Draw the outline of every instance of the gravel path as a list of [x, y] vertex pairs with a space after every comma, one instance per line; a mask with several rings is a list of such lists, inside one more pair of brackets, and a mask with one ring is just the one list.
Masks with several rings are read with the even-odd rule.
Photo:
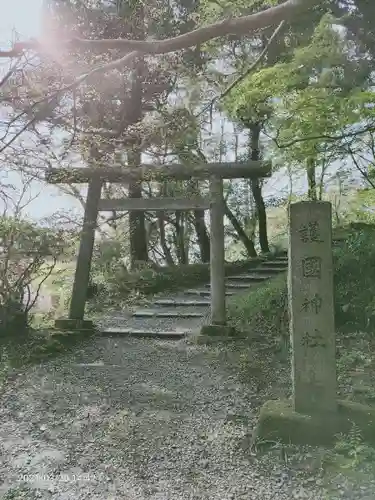
[[301, 498], [319, 500], [324, 498], [314, 485], [302, 487], [301, 482], [287, 474], [283, 462], [278, 460], [265, 471], [241, 445], [256, 416], [251, 387], [241, 384], [229, 369], [212, 356], [212, 348], [192, 345], [184, 341], [154, 341], [135, 339], [96, 338], [95, 342], [72, 355], [26, 370], [6, 386], [0, 404], [2, 462], [0, 470], [0, 492], [4, 498], [79, 500], [207, 499], [288, 499]]
[[[369, 500], [375, 497], [367, 487], [354, 494], [341, 478], [335, 488], [339, 495], [323, 492], [324, 483], [319, 467], [305, 473], [304, 467], [311, 462], [310, 449], [295, 456], [302, 467], [291, 466], [280, 453], [279, 449], [260, 457], [249, 450], [249, 435], [254, 427], [262, 400], [279, 396], [269, 391], [264, 395], [255, 381], [242, 384], [237, 376], [240, 351], [233, 356], [223, 354], [218, 347], [197, 345], [188, 340], [163, 341], [151, 339], [98, 337], [73, 354], [21, 371], [17, 378], [8, 381], [0, 398], [0, 497], [4, 500], [18, 499], [91, 500], [226, 500], [235, 499], [258, 500], [334, 500], [338, 498]], [[131, 318], [128, 310], [102, 317], [102, 326], [138, 329], [196, 331], [202, 323], [202, 319]], [[169, 307], [164, 310], [183, 310], [178, 307]], [[208, 311], [203, 306], [193, 310]]]
[[177, 318], [158, 318], [154, 317], [148, 318], [137, 318], [131, 317], [124, 319], [124, 316], [119, 315], [101, 319], [103, 320], [97, 323], [97, 325], [104, 330], [107, 328], [117, 328], [141, 330], [164, 331], [169, 331], [198, 332], [203, 320], [202, 318], [185, 318], [181, 319]]

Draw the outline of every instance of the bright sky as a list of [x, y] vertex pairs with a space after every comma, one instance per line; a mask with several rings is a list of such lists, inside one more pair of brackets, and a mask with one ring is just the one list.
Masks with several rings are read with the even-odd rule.
[[[18, 35], [20, 40], [24, 40], [33, 37], [38, 37], [40, 33], [41, 21], [41, 8], [44, 0], [0, 0], [0, 48], [4, 50], [9, 49], [15, 37], [15, 31]], [[62, 195], [56, 188], [43, 186], [36, 182], [30, 194], [33, 197], [38, 196], [28, 207], [26, 212], [34, 218], [39, 218], [48, 217], [58, 210], [65, 210], [78, 209], [81, 213], [81, 206], [73, 198], [66, 195]], [[20, 181], [14, 173], [4, 173], [3, 171], [1, 176], [5, 183], [11, 183], [20, 186]], [[6, 60], [0, 61], [0, 67], [7, 67], [8, 61]]]
[[0, 0], [0, 42], [2, 47], [7, 47], [12, 37], [12, 31], [14, 29], [26, 38], [31, 37], [38, 36], [40, 25], [40, 15], [42, 3], [42, 0]]
[[[15, 36], [15, 30], [19, 35], [19, 39], [26, 39], [39, 36], [41, 21], [41, 9], [43, 0], [0, 0], [0, 48], [4, 50], [10, 48], [11, 42]], [[62, 195], [56, 188], [39, 184], [33, 187], [32, 193], [33, 197], [39, 193], [41, 194], [29, 205], [27, 210], [28, 214], [37, 218], [45, 217], [51, 215], [58, 210], [72, 210], [81, 212], [81, 206], [73, 198], [66, 195]], [[275, 194], [275, 190], [280, 192], [280, 188], [285, 182], [282, 175], [278, 175], [269, 182], [269, 188], [265, 190], [265, 194]], [[13, 173], [7, 176], [6, 182], [10, 182], [20, 185]], [[6, 60], [0, 61], [0, 68], [7, 64]]]

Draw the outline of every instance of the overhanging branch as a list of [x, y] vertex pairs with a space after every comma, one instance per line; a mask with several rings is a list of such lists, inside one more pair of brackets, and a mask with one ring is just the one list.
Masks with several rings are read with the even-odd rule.
[[[247, 35], [273, 25], [277, 25], [289, 19], [301, 10], [313, 7], [316, 4], [320, 4], [323, 0], [288, 0], [280, 5], [272, 7], [258, 13], [231, 19], [227, 19], [217, 23], [202, 27], [188, 33], [164, 40], [153, 40], [145, 41], [121, 39], [112, 39], [92, 40], [76, 38], [56, 44], [54, 43], [54, 51], [57, 48], [64, 49], [84, 47], [91, 47], [104, 51], [112, 49], [121, 50], [127, 52], [124, 56], [93, 68], [93, 69], [77, 78], [71, 83], [53, 93], [44, 100], [48, 101], [52, 99], [57, 99], [65, 93], [73, 90], [93, 76], [102, 73], [118, 68], [130, 67], [139, 56], [146, 54], [165, 54], [202, 44], [216, 38], [232, 34], [240, 36]], [[53, 53], [48, 49], [52, 41], [33, 40], [26, 42], [15, 43], [11, 51], [0, 52], [0, 57], [17, 57], [30, 50], [47, 54], [53, 58]], [[6, 149], [35, 119], [34, 117], [23, 127], [21, 132], [1, 147], [0, 151]]]
[[269, 40], [264, 48], [251, 66], [242, 74], [237, 78], [220, 94], [216, 95], [196, 116], [197, 118], [213, 107], [216, 102], [223, 99], [237, 86], [258, 67], [263, 60], [265, 58], [270, 47], [277, 38], [277, 37], [283, 28], [285, 24], [285, 20], [283, 20], [276, 29], [271, 36]]
[[[130, 53], [121, 58], [103, 65], [102, 68], [112, 69], [114, 64], [121, 66], [129, 63], [139, 54], [164, 54], [181, 50], [204, 43], [216, 38], [228, 35], [249, 35], [253, 32], [278, 24], [294, 15], [298, 10], [307, 8], [322, 1], [312, 0], [288, 0], [280, 5], [272, 7], [258, 13], [225, 20], [212, 24], [178, 36], [163, 40], [153, 40], [147, 41], [120, 39], [108, 39], [94, 40], [75, 38], [60, 43], [61, 48], [70, 48], [91, 47], [105, 51], [112, 49], [122, 50]], [[48, 44], [37, 40], [16, 43], [11, 51], [0, 52], [0, 57], [13, 57], [27, 50], [34, 50], [40, 52], [48, 52]]]

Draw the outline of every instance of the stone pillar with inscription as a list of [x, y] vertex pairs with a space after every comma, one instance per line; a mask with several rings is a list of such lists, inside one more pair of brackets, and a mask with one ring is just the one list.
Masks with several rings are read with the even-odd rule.
[[337, 410], [336, 394], [337, 390], [336, 369], [332, 251], [332, 225], [331, 204], [327, 202], [300, 202], [291, 205], [289, 215], [289, 263], [288, 286], [290, 317], [290, 329], [292, 352], [292, 370], [294, 411], [309, 415], [333, 412]]
[[287, 444], [332, 445], [335, 441], [338, 433], [348, 433], [354, 424], [358, 427], [363, 438], [368, 442], [375, 443], [375, 407], [361, 404], [356, 402], [337, 399], [333, 279], [331, 208], [331, 204], [327, 202], [302, 202], [291, 205], [289, 215], [289, 264], [288, 287], [289, 298], [293, 394], [292, 399], [270, 400], [264, 403], [260, 411], [258, 423], [252, 437], [253, 443], [259, 439], [273, 441], [277, 440]]

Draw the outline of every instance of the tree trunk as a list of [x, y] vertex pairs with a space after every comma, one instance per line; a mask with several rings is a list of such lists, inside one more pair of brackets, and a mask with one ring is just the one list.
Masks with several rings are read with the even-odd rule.
[[[165, 231], [165, 227], [166, 219], [165, 212], [157, 212], [158, 229], [159, 228], [160, 243], [164, 256], [165, 260], [168, 265], [175, 265], [171, 250], [168, 244]], [[167, 182], [162, 182], [159, 186], [159, 192], [158, 194], [159, 198], [165, 197], [167, 194]]]
[[[137, 262], [141, 261], [146, 262], [148, 261], [148, 248], [146, 235], [145, 218], [144, 212], [137, 212], [129, 211], [130, 250], [131, 264], [131, 268], [135, 267]], [[129, 198], [141, 198], [142, 196], [141, 183], [129, 185]]]
[[201, 262], [205, 263], [210, 262], [210, 240], [206, 226], [204, 216], [204, 210], [195, 210], [193, 215], [194, 215], [193, 221], [199, 247], [200, 251]]
[[165, 227], [165, 217], [164, 212], [160, 212], [158, 215], [158, 221], [160, 240], [161, 245], [165, 258], [166, 263], [171, 266], [175, 265], [172, 254], [166, 240]]
[[[148, 249], [145, 224], [145, 216], [144, 212], [135, 212], [129, 211], [130, 248], [131, 266], [133, 269], [137, 261], [148, 262]], [[141, 121], [143, 116], [142, 107], [142, 95], [145, 65], [143, 57], [140, 57], [132, 74], [132, 80], [130, 94], [128, 116], [129, 118], [128, 123], [133, 125]], [[137, 39], [144, 39], [144, 14], [141, 2], [134, 13], [134, 23], [132, 27], [133, 37]], [[142, 161], [141, 139], [136, 143], [128, 153], [128, 161], [129, 167], [137, 168], [141, 165]], [[142, 187], [140, 182], [129, 184], [129, 198], [142, 198]]]
[[308, 199], [311, 201], [317, 201], [317, 193], [316, 176], [316, 172], [315, 163], [313, 159], [309, 158], [307, 161], [307, 169], [308, 191]]
[[241, 242], [242, 242], [245, 247], [249, 257], [256, 257], [257, 255], [253, 242], [247, 235], [236, 217], [228, 206], [226, 202], [224, 202], [224, 212], [230, 221], [237, 233]]
[[[204, 215], [204, 210], [195, 210], [193, 213], [193, 223], [197, 238], [197, 241], [200, 251], [201, 262], [205, 263], [210, 262], [210, 239], [208, 231], [206, 225]], [[200, 196], [199, 184], [197, 180], [191, 180], [189, 183], [189, 193]]]
[[185, 234], [183, 221], [182, 217], [182, 213], [178, 211], [175, 214], [176, 219], [175, 226], [176, 230], [175, 235], [174, 241], [175, 240], [176, 253], [179, 264], [187, 264], [187, 258], [185, 246]]
[[[253, 197], [255, 202], [259, 228], [259, 242], [262, 253], [268, 253], [270, 252], [268, 240], [267, 227], [267, 217], [265, 205], [262, 193], [261, 183], [259, 179], [253, 179], [251, 182], [251, 188]], [[261, 127], [259, 123], [255, 123], [250, 126], [251, 150], [251, 160], [260, 161], [260, 133]]]

